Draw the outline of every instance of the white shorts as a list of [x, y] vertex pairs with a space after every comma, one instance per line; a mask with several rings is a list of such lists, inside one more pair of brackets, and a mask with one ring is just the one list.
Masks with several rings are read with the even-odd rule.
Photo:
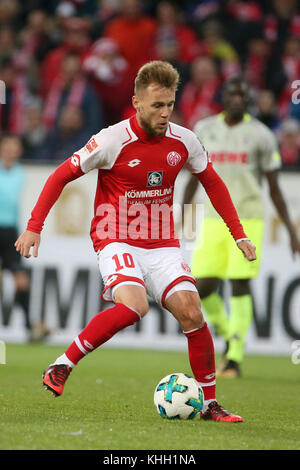
[[168, 247], [153, 249], [146, 249], [129, 245], [130, 244], [115, 242], [109, 244], [102, 250], [97, 253], [100, 272], [105, 286], [101, 296], [104, 301], [114, 301], [114, 290], [121, 285], [134, 285], [143, 286], [146, 290], [147, 294], [151, 297], [159, 304], [165, 307], [165, 301], [175, 290], [188, 290], [197, 292], [195, 285], [195, 280], [192, 275], [189, 267], [183, 258], [180, 248], [174, 247]]

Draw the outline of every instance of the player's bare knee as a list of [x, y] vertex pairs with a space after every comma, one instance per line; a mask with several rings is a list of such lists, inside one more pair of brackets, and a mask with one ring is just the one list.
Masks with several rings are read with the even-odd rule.
[[167, 307], [179, 322], [183, 330], [186, 331], [197, 328], [201, 328], [205, 322], [201, 308], [201, 304], [199, 296], [194, 292], [179, 292], [174, 294], [172, 298], [167, 305]]
[[148, 313], [149, 309], [149, 305], [147, 301], [139, 301], [135, 302], [131, 302], [130, 305], [126, 304], [129, 308], [133, 309], [136, 313], [138, 313], [140, 317], [143, 317]]
[[149, 305], [147, 301], [140, 299], [133, 299], [135, 298], [129, 299], [118, 299], [118, 297], [115, 297], [115, 303], [121, 303], [125, 305], [135, 311], [140, 317], [144, 317], [147, 313], [149, 310]]
[[199, 306], [193, 306], [184, 311], [184, 312], [179, 321], [184, 331], [189, 331], [197, 328], [201, 328], [203, 327], [205, 322], [204, 319], [201, 309]]
[[196, 286], [199, 293], [201, 299], [205, 298], [209, 296], [216, 291], [219, 282], [217, 278], [198, 278], [200, 279], [196, 279]]
[[149, 305], [147, 300], [135, 299], [131, 299], [126, 301], [121, 301], [115, 300], [115, 303], [121, 303], [125, 305], [136, 312], [141, 318], [145, 316], [148, 313], [149, 309]]
[[240, 280], [231, 280], [232, 290], [232, 295], [234, 296], [238, 296], [249, 295], [251, 292], [250, 287], [250, 283], [249, 279], [242, 279]]
[[204, 317], [202, 312], [200, 299], [197, 298], [197, 300], [192, 296], [186, 296], [186, 303], [185, 307], [183, 311], [183, 320], [185, 324], [185, 330], [188, 325], [189, 329], [200, 328], [204, 325]]
[[145, 289], [142, 287], [130, 285], [124, 285], [117, 288], [114, 294], [114, 299], [115, 303], [121, 303], [125, 305], [135, 311], [141, 317], [145, 316], [149, 310], [149, 305]]
[[14, 274], [14, 278], [15, 286], [17, 291], [28, 291], [30, 287], [30, 279], [26, 272], [17, 272]]

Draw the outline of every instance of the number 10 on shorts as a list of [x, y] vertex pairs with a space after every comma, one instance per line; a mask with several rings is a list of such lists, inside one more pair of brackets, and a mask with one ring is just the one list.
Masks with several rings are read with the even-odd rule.
[[[124, 267], [130, 268], [134, 268], [135, 266], [133, 258], [131, 254], [129, 253], [125, 253], [122, 255], [115, 254], [112, 258], [115, 262], [116, 268], [116, 272], [120, 271], [120, 270], [124, 269]], [[121, 257], [121, 261], [120, 259]]]

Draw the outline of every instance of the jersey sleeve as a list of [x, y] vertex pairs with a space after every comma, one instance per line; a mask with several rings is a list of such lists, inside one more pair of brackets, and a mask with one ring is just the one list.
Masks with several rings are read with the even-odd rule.
[[265, 126], [261, 126], [260, 128], [259, 147], [260, 167], [262, 171], [267, 172], [273, 171], [281, 168], [281, 158], [278, 147], [275, 135]]
[[236, 241], [248, 237], [245, 233], [227, 187], [221, 178], [215, 171], [211, 163], [209, 163], [204, 171], [195, 175], [203, 186], [214, 208], [223, 219], [233, 237]]
[[50, 210], [60, 195], [65, 186], [70, 182], [80, 177], [84, 174], [80, 168], [78, 157], [75, 154], [59, 166], [48, 178], [40, 194], [37, 202], [31, 213], [31, 217], [28, 222], [26, 229], [36, 233], [41, 233], [46, 218]]
[[76, 157], [83, 173], [87, 173], [94, 169], [111, 169], [114, 163], [116, 156], [120, 150], [118, 143], [114, 137], [109, 127], [101, 130], [98, 134], [92, 136], [85, 146], [83, 147], [72, 156], [76, 159]]
[[188, 152], [189, 152], [187, 161], [184, 167], [192, 173], [192, 174], [196, 174], [200, 173], [206, 169], [208, 162], [208, 155], [203, 145], [197, 137], [192, 131], [189, 135], [188, 144]]

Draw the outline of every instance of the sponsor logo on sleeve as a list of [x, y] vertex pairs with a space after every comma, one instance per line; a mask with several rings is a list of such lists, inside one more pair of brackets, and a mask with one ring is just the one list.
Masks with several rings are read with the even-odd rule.
[[95, 139], [96, 138], [91, 138], [88, 142], [85, 147], [88, 152], [88, 153], [92, 153], [93, 151], [97, 149], [98, 145]]

